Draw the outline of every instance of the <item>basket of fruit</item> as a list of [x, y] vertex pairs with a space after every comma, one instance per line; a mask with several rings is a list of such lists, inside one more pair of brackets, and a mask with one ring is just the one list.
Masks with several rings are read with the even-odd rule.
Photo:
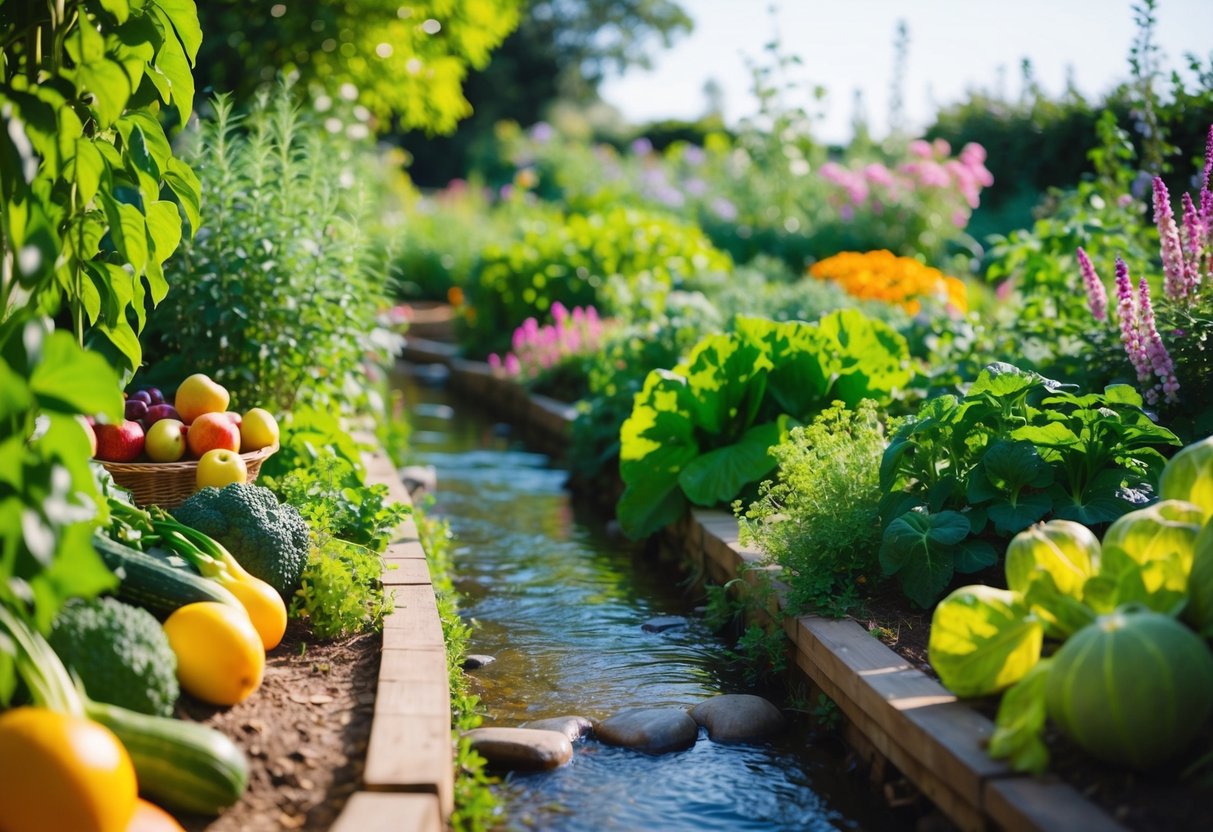
[[157, 388], [144, 388], [127, 397], [124, 422], [116, 425], [94, 425], [95, 443], [94, 455], [117, 484], [131, 491], [138, 505], [158, 505], [171, 510], [201, 487], [255, 481], [263, 462], [278, 449], [279, 428], [271, 413], [256, 407], [243, 414], [226, 410], [230, 400], [228, 392], [204, 374], [195, 374], [182, 382], [171, 405]]

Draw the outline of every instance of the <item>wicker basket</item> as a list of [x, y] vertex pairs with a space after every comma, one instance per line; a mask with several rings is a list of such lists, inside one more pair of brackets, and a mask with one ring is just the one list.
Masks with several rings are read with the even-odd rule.
[[[170, 463], [122, 463], [105, 461], [101, 462], [117, 484], [131, 491], [137, 504], [145, 506], [154, 504], [167, 509], [175, 508], [196, 491], [197, 460], [185, 460]], [[263, 461], [279, 449], [276, 443], [257, 451], [241, 454], [247, 469], [247, 482], [256, 481]]]

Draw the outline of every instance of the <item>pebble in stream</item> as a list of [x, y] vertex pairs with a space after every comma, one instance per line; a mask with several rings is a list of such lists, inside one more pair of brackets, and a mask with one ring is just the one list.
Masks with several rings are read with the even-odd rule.
[[626, 710], [612, 716], [594, 726], [595, 736], [605, 744], [632, 748], [651, 754], [660, 754], [687, 749], [694, 745], [698, 737], [698, 726], [685, 710], [666, 708], [643, 708]]
[[642, 630], [647, 632], [660, 633], [673, 629], [686, 627], [688, 623], [684, 617], [680, 616], [658, 616], [645, 621], [641, 626]]
[[479, 669], [495, 662], [495, 657], [481, 654], [467, 654], [463, 660], [462, 667], [465, 670], [472, 670]]
[[710, 739], [716, 742], [755, 742], [770, 737], [783, 727], [784, 719], [778, 708], [766, 699], [750, 694], [725, 694], [709, 698], [692, 708], [689, 713], [693, 720], [707, 729]]
[[573, 715], [529, 721], [520, 726], [524, 728], [558, 731], [566, 735], [571, 742], [575, 742], [588, 736], [593, 733], [593, 723], [586, 717]]
[[566, 764], [572, 758], [573, 750], [568, 737], [559, 731], [524, 728], [484, 727], [468, 731], [465, 736], [469, 739], [472, 749], [484, 757], [492, 768], [506, 770], [540, 771], [554, 769]]

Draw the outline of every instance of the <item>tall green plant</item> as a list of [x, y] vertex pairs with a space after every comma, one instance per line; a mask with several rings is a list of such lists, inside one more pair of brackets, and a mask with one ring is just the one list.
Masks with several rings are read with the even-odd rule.
[[171, 383], [195, 371], [205, 372], [228, 388], [239, 408], [260, 405], [287, 412], [299, 404], [325, 405], [354, 399], [365, 390], [362, 362], [367, 353], [386, 358], [390, 342], [372, 323], [379, 309], [387, 305], [385, 279], [372, 268], [362, 224], [369, 211], [367, 184], [377, 180], [367, 148], [339, 133], [330, 133], [319, 120], [296, 104], [292, 91], [284, 87], [272, 96], [261, 96], [248, 116], [238, 116], [229, 97], [219, 95], [213, 100], [214, 117], [203, 124], [187, 157], [198, 166], [209, 208], [206, 223], [172, 263], [174, 290], [149, 323], [153, 347], [160, 360], [152, 375]]
[[182, 123], [190, 117], [194, 89], [192, 65], [202, 38], [193, 0], [14, 2], [0, 2], [0, 108], [6, 128], [0, 134], [0, 320], [9, 323], [23, 308], [53, 313], [66, 303], [78, 342], [84, 344], [87, 330], [109, 343], [95, 342], [129, 372], [138, 367], [142, 356], [138, 335], [145, 322], [147, 305], [160, 303], [169, 289], [163, 265], [179, 244], [183, 229], [179, 207], [167, 195], [175, 196], [193, 228], [197, 229], [200, 196], [197, 179], [187, 164], [174, 157], [159, 117], [161, 107], [171, 107]]

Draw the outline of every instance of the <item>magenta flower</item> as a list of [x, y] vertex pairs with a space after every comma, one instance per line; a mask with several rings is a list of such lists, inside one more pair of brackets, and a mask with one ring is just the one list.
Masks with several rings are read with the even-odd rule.
[[1167, 297], [1175, 301], [1187, 295], [1184, 259], [1179, 234], [1170, 203], [1168, 191], [1161, 177], [1155, 176], [1153, 182], [1154, 220], [1159, 232], [1161, 252], [1164, 269], [1164, 290]]
[[1183, 215], [1183, 225], [1186, 241], [1184, 253], [1186, 292], [1194, 294], [1202, 280], [1202, 260], [1206, 242], [1206, 226], [1201, 220], [1190, 194], [1184, 193], [1182, 197]]
[[1210, 188], [1210, 179], [1213, 174], [1213, 124], [1211, 124], [1209, 130], [1207, 138], [1202, 181], [1202, 190], [1207, 192]]
[[1118, 256], [1116, 260], [1116, 280], [1118, 304], [1117, 309], [1122, 342], [1130, 362], [1136, 371], [1139, 382], [1144, 382], [1150, 379], [1150, 364], [1140, 337], [1137, 300], [1125, 262]]
[[1097, 275], [1089, 258], [1083, 248], [1079, 247], [1076, 254], [1078, 259], [1088, 298], [1088, 304], [1094, 318], [1099, 321], [1106, 321], [1108, 300], [1104, 285]]
[[1140, 309], [1139, 331], [1143, 351], [1151, 369], [1160, 382], [1146, 392], [1147, 400], [1152, 404], [1157, 403], [1158, 389], [1161, 386], [1166, 402], [1177, 402], [1179, 386], [1174, 370], [1174, 365], [1157, 329], [1151, 303], [1148, 283], [1145, 277], [1141, 277], [1138, 290]]

